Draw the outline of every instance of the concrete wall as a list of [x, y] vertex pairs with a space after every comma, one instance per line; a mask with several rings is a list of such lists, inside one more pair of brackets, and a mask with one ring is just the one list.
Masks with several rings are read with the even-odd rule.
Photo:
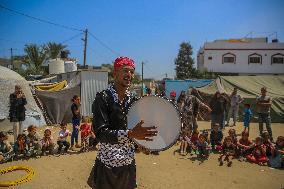
[[[205, 43], [204, 47], [199, 51], [197, 59], [198, 61], [198, 69], [202, 70], [206, 69], [207, 71], [218, 72], [230, 73], [253, 74], [261, 73], [274, 74], [284, 74], [284, 64], [272, 64], [272, 56], [279, 53], [284, 59], [284, 43], [232, 43], [224, 42], [216, 41], [218, 42]], [[229, 53], [234, 55], [236, 59], [235, 63], [223, 63], [223, 55]], [[256, 53], [256, 56], [260, 56], [262, 60], [262, 64], [256, 63], [249, 63], [249, 56], [250, 56]]]

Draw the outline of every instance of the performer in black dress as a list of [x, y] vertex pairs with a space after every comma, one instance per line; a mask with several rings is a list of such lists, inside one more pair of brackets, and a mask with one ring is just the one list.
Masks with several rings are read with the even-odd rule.
[[142, 127], [143, 123], [142, 119], [133, 129], [129, 130], [127, 128], [127, 117], [128, 109], [134, 100], [127, 88], [130, 87], [134, 74], [135, 68], [134, 61], [126, 57], [118, 57], [114, 63], [114, 83], [110, 85], [107, 89], [97, 94], [92, 106], [93, 112], [93, 128], [96, 134], [97, 139], [100, 143], [100, 147], [97, 156], [94, 169], [94, 177], [95, 189], [133, 189], [137, 187], [136, 182], [136, 167], [134, 157], [134, 152], [135, 148], [132, 139], [151, 141], [151, 137], [158, 135], [155, 127]]

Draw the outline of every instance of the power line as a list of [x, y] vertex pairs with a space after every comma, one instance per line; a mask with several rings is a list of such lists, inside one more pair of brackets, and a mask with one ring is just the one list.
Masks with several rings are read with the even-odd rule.
[[4, 9], [13, 13], [16, 14], [27, 17], [28, 18], [32, 19], [45, 23], [59, 27], [75, 31], [82, 31], [84, 30], [80, 29], [64, 25], [55, 23], [50, 21], [39, 18], [32, 16], [29, 15], [15, 10], [11, 9], [0, 4], [0, 8]]
[[88, 52], [90, 52], [94, 55], [99, 57], [103, 59], [105, 59], [103, 60], [107, 63], [110, 63], [111, 64], [113, 60], [106, 56], [101, 55], [97, 53], [94, 53], [99, 51], [96, 51], [93, 47], [89, 46], [88, 46], [88, 49], [92, 50]]
[[120, 56], [120, 53], [117, 52], [111, 48], [99, 39], [93, 34], [90, 32], [88, 33], [103, 46], [111, 52], [117, 56]]
[[[0, 38], [0, 40], [10, 42], [17, 43], [26, 44], [33, 43], [31, 42], [17, 41], [8, 39]], [[65, 43], [72, 40], [81, 35], [83, 34], [81, 32], [77, 34], [61, 42], [62, 44], [66, 44]]]
[[74, 39], [79, 36], [83, 34], [82, 32], [79, 33], [61, 42], [63, 44]]

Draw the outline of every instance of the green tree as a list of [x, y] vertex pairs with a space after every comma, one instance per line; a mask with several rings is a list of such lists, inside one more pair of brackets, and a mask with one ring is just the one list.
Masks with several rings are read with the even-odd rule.
[[41, 67], [47, 56], [46, 54], [45, 47], [43, 46], [39, 46], [35, 44], [27, 44], [29, 45], [25, 45], [24, 52], [25, 50], [26, 56], [25, 61], [28, 65], [30, 69], [34, 69], [39, 72], [40, 70], [41, 72]]
[[60, 56], [60, 52], [64, 50], [67, 54], [67, 55], [71, 53], [70, 52], [69, 50], [66, 50], [67, 45], [64, 45], [60, 43], [50, 42], [45, 45], [45, 50], [47, 53], [48, 58], [53, 59], [54, 59]]
[[192, 77], [195, 70], [194, 66], [193, 68], [194, 61], [192, 57], [193, 52], [192, 51], [192, 46], [189, 44], [191, 43], [184, 42], [180, 44], [180, 47], [177, 58], [175, 60], [176, 69], [175, 67], [176, 73], [176, 78], [179, 79], [187, 79]]

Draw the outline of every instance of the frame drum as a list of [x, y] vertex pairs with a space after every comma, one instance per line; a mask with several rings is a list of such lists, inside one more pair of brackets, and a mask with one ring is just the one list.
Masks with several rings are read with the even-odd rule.
[[181, 123], [180, 114], [176, 107], [170, 101], [166, 99], [161, 97], [151, 96], [146, 96], [133, 103], [128, 112], [127, 118], [128, 120], [128, 129], [132, 129], [134, 127], [142, 120], [144, 120], [144, 124], [141, 126], [148, 127], [153, 126], [157, 127], [157, 132], [158, 130], [157, 136], [153, 137], [153, 141], [149, 141], [139, 140], [133, 139], [136, 143], [152, 151], [162, 151], [167, 149], [174, 145], [178, 138], [181, 130]]

